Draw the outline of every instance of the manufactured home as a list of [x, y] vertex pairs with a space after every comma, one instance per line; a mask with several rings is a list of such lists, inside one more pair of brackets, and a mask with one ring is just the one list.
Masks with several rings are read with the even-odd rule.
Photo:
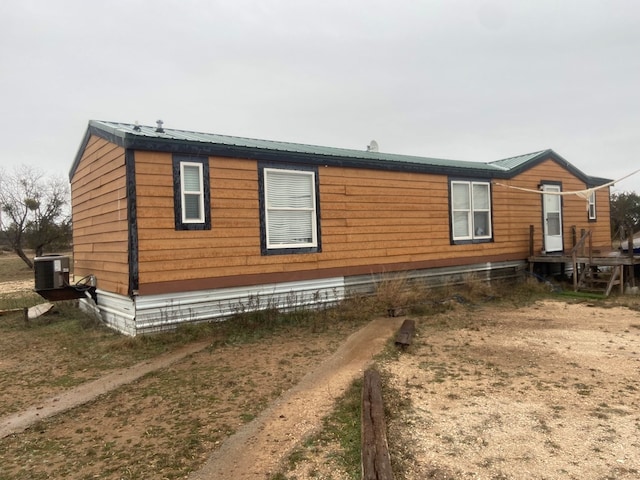
[[[571, 248], [575, 231], [589, 230], [594, 248], [611, 249], [608, 180], [588, 175], [550, 149], [491, 162], [458, 161], [383, 153], [374, 148], [354, 150], [225, 136], [164, 128], [159, 121], [156, 127], [91, 120], [70, 172], [73, 224], [73, 277], [95, 277], [97, 306], [103, 319], [113, 328], [131, 335], [173, 328], [180, 323], [225, 318], [246, 307], [258, 308], [266, 303], [283, 307], [339, 302], [350, 290], [367, 291], [380, 275], [398, 272], [427, 280], [458, 277], [471, 272], [489, 279], [521, 275], [532, 252], [550, 254]], [[588, 190], [588, 195], [557, 195], [557, 193]]]

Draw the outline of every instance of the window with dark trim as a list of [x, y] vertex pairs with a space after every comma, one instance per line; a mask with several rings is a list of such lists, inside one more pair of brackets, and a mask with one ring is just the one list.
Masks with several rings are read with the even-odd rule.
[[481, 241], [490, 241], [492, 237], [491, 188], [489, 182], [481, 181], [451, 180], [450, 185], [450, 214], [452, 241], [456, 242]]
[[321, 251], [318, 193], [318, 176], [316, 168], [308, 168], [260, 164], [259, 171], [261, 241], [262, 254], [312, 253]]
[[174, 206], [175, 230], [206, 230], [211, 229], [210, 208], [210, 183], [208, 158], [188, 155], [173, 155], [173, 164]]
[[591, 191], [588, 196], [587, 200], [588, 204], [588, 220], [590, 221], [594, 221], [597, 219], [596, 210], [596, 193], [595, 191]]

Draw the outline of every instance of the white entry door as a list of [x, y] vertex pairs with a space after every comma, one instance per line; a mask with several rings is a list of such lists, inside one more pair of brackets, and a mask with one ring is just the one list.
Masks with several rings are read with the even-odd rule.
[[543, 220], [544, 242], [544, 248], [546, 252], [555, 252], [563, 250], [562, 220], [561, 201], [561, 196], [553, 193], [560, 192], [562, 188], [558, 185], [545, 184], [543, 187], [543, 192], [551, 192], [548, 194], [543, 194]]

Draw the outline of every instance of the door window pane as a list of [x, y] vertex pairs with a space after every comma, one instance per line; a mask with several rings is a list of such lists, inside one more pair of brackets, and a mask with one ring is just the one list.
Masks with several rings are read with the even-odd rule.
[[552, 235], [556, 236], [561, 234], [560, 221], [560, 213], [548, 213], [547, 218], [547, 231], [548, 235]]

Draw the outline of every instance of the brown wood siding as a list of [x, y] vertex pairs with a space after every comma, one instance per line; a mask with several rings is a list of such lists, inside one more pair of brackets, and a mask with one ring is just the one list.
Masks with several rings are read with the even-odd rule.
[[[520, 191], [495, 185], [493, 193], [494, 207], [494, 227], [497, 243], [510, 242], [521, 250], [529, 246], [529, 225], [534, 225], [534, 251], [539, 252], [543, 245], [542, 196], [537, 193]], [[572, 227], [576, 228], [578, 240], [581, 230], [592, 230], [594, 249], [605, 250], [611, 249], [609, 189], [605, 188], [596, 191], [596, 199], [597, 221], [589, 221], [586, 200], [576, 195], [562, 195], [562, 206], [563, 237], [565, 250], [571, 249], [573, 245]], [[542, 181], [560, 181], [564, 192], [583, 190], [587, 188], [586, 184], [552, 160], [547, 160], [509, 180], [500, 180], [499, 183], [524, 188], [537, 190]]]
[[427, 260], [449, 248], [448, 203], [448, 185], [445, 177], [412, 173], [388, 172], [348, 168], [328, 167], [320, 169], [320, 201], [322, 217], [322, 231], [323, 251], [320, 268], [352, 267], [361, 265], [390, 264]]
[[[527, 259], [529, 248], [529, 225], [533, 224], [541, 243], [542, 200], [540, 195], [492, 185], [494, 242], [451, 245], [448, 182], [447, 176], [336, 167], [319, 167], [322, 253], [280, 255], [260, 255], [260, 220], [257, 163], [251, 160], [210, 157], [211, 231], [175, 230], [171, 153], [139, 152], [135, 154], [136, 166], [140, 293], [148, 293], [164, 283], [174, 285], [232, 285], [224, 280], [245, 276], [262, 279], [307, 278], [359, 271], [380, 271], [440, 264], [450, 262], [457, 265], [486, 261]], [[598, 222], [588, 222], [585, 200], [574, 196], [563, 198], [563, 221], [566, 247], [570, 247], [572, 224], [578, 228], [595, 228], [594, 244], [608, 244], [608, 200], [604, 192], [598, 192]], [[586, 186], [554, 161], [549, 160], [541, 163], [513, 179], [500, 182], [535, 189], [542, 180], [562, 181], [563, 190], [581, 190]]]
[[140, 288], [143, 292], [145, 283], [224, 276], [236, 274], [262, 273], [264, 267], [259, 265], [249, 266], [246, 259], [260, 255], [260, 240], [257, 168], [255, 161], [230, 159], [210, 158], [211, 230], [197, 231], [175, 230], [173, 190], [172, 155], [167, 153], [147, 152], [136, 152], [136, 174], [137, 190]]
[[71, 182], [71, 197], [73, 220], [73, 239], [74, 263], [73, 272], [76, 280], [91, 273], [96, 276], [98, 288], [125, 295], [128, 293], [128, 233], [126, 179], [124, 149], [92, 135], [84, 151]]
[[610, 219], [611, 215], [610, 208], [610, 188], [607, 187], [596, 191], [596, 222], [589, 222], [588, 227], [592, 229], [594, 233], [594, 245], [596, 245], [600, 248], [607, 249], [612, 249], [611, 234], [611, 224]]

